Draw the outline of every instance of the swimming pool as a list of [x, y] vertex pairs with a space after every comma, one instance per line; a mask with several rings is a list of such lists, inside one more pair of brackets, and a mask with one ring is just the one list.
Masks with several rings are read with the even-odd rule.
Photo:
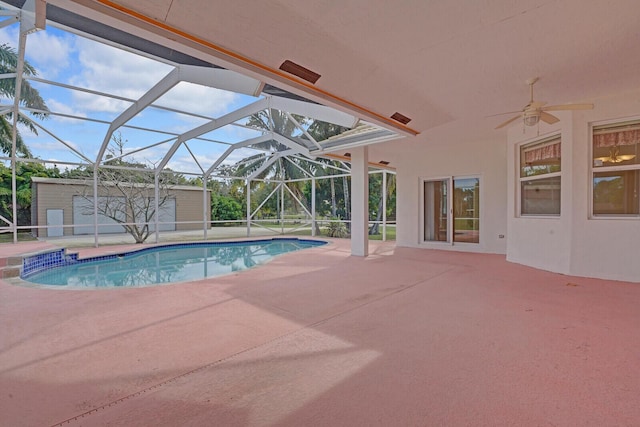
[[281, 254], [327, 244], [321, 241], [288, 238], [235, 242], [204, 242], [158, 246], [125, 253], [82, 259], [67, 256], [60, 266], [44, 267], [38, 271], [22, 275], [22, 279], [35, 284], [65, 287], [134, 287], [158, 284], [190, 281], [223, 275], [244, 270], [265, 263]]

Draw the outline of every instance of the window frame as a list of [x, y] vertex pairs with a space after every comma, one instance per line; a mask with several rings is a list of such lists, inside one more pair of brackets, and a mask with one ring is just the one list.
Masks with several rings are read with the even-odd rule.
[[[534, 138], [535, 139], [522, 142], [516, 145], [516, 160], [515, 164], [516, 168], [516, 201], [517, 205], [516, 210], [518, 218], [555, 219], [561, 218], [562, 212], [562, 147], [563, 145], [561, 132], [554, 133]], [[522, 183], [547, 179], [550, 178], [560, 178], [560, 188], [559, 192], [560, 198], [560, 209], [559, 213], [549, 213], [535, 214], [523, 212], [523, 204]], [[527, 176], [522, 177], [522, 157], [523, 149], [528, 146], [542, 145], [546, 143], [550, 143], [559, 139], [560, 147], [560, 170], [556, 172], [550, 172]]]
[[589, 163], [588, 172], [588, 200], [589, 204], [588, 209], [588, 219], [593, 220], [628, 220], [635, 221], [640, 220], [640, 207], [638, 205], [639, 213], [635, 214], [622, 214], [616, 213], [596, 214], [594, 211], [594, 179], [596, 173], [623, 172], [635, 170], [640, 174], [640, 162], [635, 164], [604, 166], [594, 167], [594, 131], [604, 128], [610, 127], [612, 128], [627, 125], [636, 125], [640, 126], [640, 116], [634, 116], [632, 117], [620, 118], [603, 121], [595, 122], [589, 124], [589, 154], [588, 159]]

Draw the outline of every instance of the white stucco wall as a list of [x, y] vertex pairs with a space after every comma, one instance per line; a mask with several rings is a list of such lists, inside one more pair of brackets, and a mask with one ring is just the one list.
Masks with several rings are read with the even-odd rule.
[[[402, 246], [476, 252], [506, 253], [506, 239], [498, 237], [506, 234], [506, 142], [497, 135], [495, 140], [478, 141], [444, 142], [427, 141], [419, 136], [393, 146], [398, 155], [397, 168], [397, 245]], [[421, 179], [452, 177], [480, 176], [480, 244], [456, 244], [437, 242], [421, 243]]]
[[574, 115], [573, 130], [574, 136], [573, 179], [579, 183], [574, 194], [573, 229], [570, 273], [578, 275], [640, 282], [640, 218], [590, 218], [590, 205], [592, 180], [591, 176], [590, 137], [592, 123], [599, 124], [613, 120], [620, 121], [627, 119], [640, 119], [640, 91], [620, 96], [604, 98], [595, 101], [595, 110]]
[[640, 218], [592, 218], [590, 205], [592, 180], [591, 171], [591, 124], [610, 120], [621, 121], [640, 117], [639, 92], [594, 100], [595, 110], [555, 113], [562, 120], [553, 126], [540, 125], [540, 135], [551, 135], [558, 132], [562, 135], [562, 186], [561, 215], [557, 218], [529, 218], [517, 216], [517, 165], [515, 164], [518, 144], [535, 140], [537, 128], [529, 128], [523, 135], [522, 126], [514, 126], [508, 132], [508, 219], [507, 260], [547, 270], [571, 275], [633, 281], [640, 281], [640, 262], [635, 261], [640, 253]]
[[[510, 128], [508, 134], [507, 176], [508, 180], [507, 207], [507, 260], [547, 270], [559, 272], [568, 272], [570, 263], [572, 195], [574, 190], [571, 171], [572, 146], [571, 127], [562, 127], [563, 123], [571, 123], [571, 113], [561, 112], [555, 114], [561, 121], [553, 125], [540, 124], [533, 127], [525, 127], [520, 123]], [[518, 176], [519, 172], [518, 155], [520, 145], [549, 137], [560, 134], [562, 143], [561, 166], [562, 173], [561, 182], [561, 199], [560, 216], [537, 217], [529, 216], [519, 216], [518, 195], [519, 185]]]
[[[640, 92], [593, 100], [595, 110], [553, 113], [562, 120], [554, 125], [541, 124], [524, 130], [522, 124], [516, 123], [506, 134], [497, 131], [495, 139], [478, 141], [432, 141], [420, 136], [392, 145], [397, 155], [397, 245], [402, 246], [506, 254], [507, 260], [550, 271], [573, 275], [640, 282], [640, 218], [592, 218], [590, 209], [592, 179], [591, 172], [591, 126], [602, 122], [640, 119]], [[481, 203], [480, 244], [421, 243], [421, 179], [479, 175], [481, 179]], [[517, 145], [558, 133], [562, 136], [561, 216], [557, 217], [518, 217]]]

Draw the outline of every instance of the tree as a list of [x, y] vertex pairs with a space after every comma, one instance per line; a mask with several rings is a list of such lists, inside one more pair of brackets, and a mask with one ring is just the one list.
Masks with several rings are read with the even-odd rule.
[[[292, 137], [299, 131], [298, 127], [289, 117], [286, 112], [274, 109], [266, 111], [260, 111], [249, 118], [247, 125], [266, 130], [270, 130], [285, 137]], [[306, 176], [302, 170], [306, 169], [306, 165], [298, 159], [291, 157], [287, 159], [280, 158], [276, 161], [260, 175], [264, 177], [278, 181], [305, 178]], [[267, 159], [268, 154], [262, 153], [250, 157], [237, 163], [234, 172], [236, 176], [245, 176], [257, 171]], [[305, 208], [310, 211], [310, 204], [302, 192], [303, 181], [286, 184], [297, 199], [301, 201]], [[281, 151], [287, 148], [274, 139], [260, 144], [260, 148], [264, 148], [270, 151]], [[294, 119], [302, 126], [309, 126], [309, 121], [303, 116], [293, 115]], [[258, 185], [257, 190], [265, 190], [265, 185]], [[275, 210], [280, 215], [280, 210], [277, 206]], [[263, 205], [263, 209], [268, 207]]]
[[385, 189], [382, 189], [382, 174], [376, 174], [370, 178], [370, 187], [369, 208], [370, 212], [375, 212], [375, 222], [369, 229], [369, 235], [374, 235], [379, 234], [380, 221], [382, 220], [383, 208], [383, 199], [382, 192], [386, 192], [387, 202], [387, 215], [395, 210], [395, 196], [396, 182], [394, 174], [387, 174], [387, 184]]
[[[158, 178], [158, 212], [156, 212], [155, 193], [155, 179], [154, 170], [141, 163], [123, 161], [121, 157], [124, 152], [124, 147], [127, 141], [122, 139], [121, 133], [115, 133], [112, 137], [113, 146], [108, 149], [108, 156], [109, 160], [105, 161], [105, 167], [98, 168], [98, 177], [99, 195], [96, 209], [94, 198], [93, 189], [88, 187], [83, 191], [82, 197], [90, 203], [84, 214], [92, 216], [97, 208], [98, 214], [110, 219], [115, 222], [121, 224], [127, 233], [134, 237], [136, 243], [142, 243], [153, 233], [149, 223], [155, 220], [156, 213], [159, 214], [172, 197], [170, 191], [172, 186], [181, 181], [182, 176], [174, 173], [161, 173]], [[84, 168], [83, 173], [89, 173], [88, 169]]]
[[[301, 131], [294, 121], [290, 119], [289, 115], [285, 112], [274, 109], [262, 111], [251, 116], [248, 121], [248, 125], [262, 129], [269, 130], [288, 138], [296, 137]], [[286, 181], [309, 177], [302, 171], [307, 171], [310, 175], [314, 175], [319, 167], [294, 157], [289, 157], [286, 159], [280, 158], [269, 168], [262, 173], [262, 177], [269, 177], [279, 181]], [[322, 140], [338, 134], [346, 130], [346, 128], [326, 122], [314, 121], [298, 115], [292, 115], [296, 122], [310, 134], [315, 140]], [[248, 158], [238, 163], [235, 171], [236, 175], [241, 176], [250, 174], [257, 170], [267, 159], [267, 154], [259, 154]], [[288, 188], [307, 210], [311, 212], [310, 203], [310, 192], [305, 192], [305, 181], [287, 182]], [[262, 144], [262, 148], [266, 148], [273, 151], [280, 151], [286, 148], [278, 142], [273, 140]], [[325, 163], [331, 163], [328, 159]]]
[[[37, 90], [30, 85], [29, 81], [22, 80], [21, 85], [20, 104], [40, 111], [30, 113], [35, 117], [42, 119], [48, 117], [48, 108]], [[13, 118], [12, 113], [0, 116], [0, 150], [10, 156], [12, 149], [13, 127]], [[18, 54], [13, 48], [6, 44], [0, 45], [0, 74], [5, 74], [16, 73], [18, 64]], [[16, 78], [0, 79], [0, 95], [4, 96], [10, 99], [14, 99], [16, 90]], [[16, 130], [16, 153], [24, 157], [32, 157], [32, 154], [26, 145], [17, 129]], [[18, 114], [18, 122], [37, 135], [37, 129], [32, 121], [24, 115]], [[23, 71], [26, 76], [37, 76], [35, 68], [26, 61], [23, 62]]]
[[234, 199], [228, 196], [212, 192], [212, 212], [211, 210], [212, 220], [223, 221], [241, 220], [244, 214], [242, 206]]
[[[331, 172], [327, 172], [334, 167], [340, 168], [344, 166], [337, 161], [317, 157], [316, 161], [327, 165], [324, 169], [321, 167], [315, 167], [315, 176], [324, 178], [316, 180], [316, 212], [318, 216], [328, 216], [332, 218], [348, 219], [350, 211], [349, 196], [349, 180], [347, 175], [342, 176], [342, 186], [335, 182], [338, 178], [331, 176]], [[311, 181], [307, 181], [303, 189], [306, 196], [310, 199], [311, 195]]]
[[[48, 177], [55, 178], [60, 177], [60, 171], [56, 168], [45, 168], [41, 163], [23, 163], [21, 162], [16, 165], [16, 177], [17, 225], [22, 226], [26, 226], [31, 225], [32, 183], [32, 177]], [[0, 215], [5, 218], [11, 218], [13, 213], [12, 204], [12, 173], [10, 168], [0, 164]], [[5, 221], [0, 221], [1, 224]]]

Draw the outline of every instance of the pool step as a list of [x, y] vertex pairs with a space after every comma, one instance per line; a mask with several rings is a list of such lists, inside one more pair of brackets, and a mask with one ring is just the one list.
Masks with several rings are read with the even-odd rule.
[[0, 278], [6, 278], [19, 277], [23, 261], [22, 257], [11, 256], [13, 257], [0, 258]]

